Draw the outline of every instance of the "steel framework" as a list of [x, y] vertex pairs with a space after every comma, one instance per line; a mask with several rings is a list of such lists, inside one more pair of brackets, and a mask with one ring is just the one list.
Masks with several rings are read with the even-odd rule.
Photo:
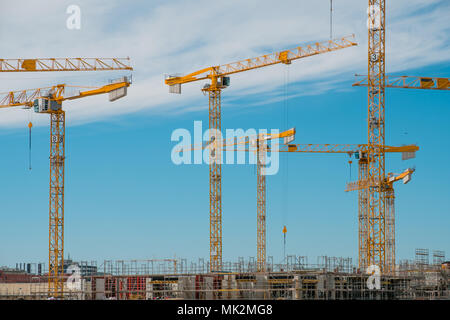
[[64, 259], [64, 174], [65, 152], [65, 111], [61, 110], [50, 113], [51, 124], [50, 131], [50, 163], [49, 218], [49, 271], [48, 276], [49, 292], [50, 296], [63, 296], [64, 282], [60, 280], [63, 273]]
[[385, 145], [385, 29], [386, 25], [385, 14], [385, 0], [369, 0], [368, 19], [368, 131], [368, 165], [367, 176], [369, 183], [367, 190], [367, 226], [368, 230], [365, 250], [361, 254], [365, 256], [359, 260], [367, 263], [359, 268], [365, 268], [370, 265], [377, 265], [383, 273], [386, 266], [385, 239], [385, 193], [381, 188], [381, 184], [385, 177], [385, 154], [384, 149], [378, 147]]

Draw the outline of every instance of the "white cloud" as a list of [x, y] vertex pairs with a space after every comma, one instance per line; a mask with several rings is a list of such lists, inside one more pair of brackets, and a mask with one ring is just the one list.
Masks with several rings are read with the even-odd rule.
[[[73, 1], [42, 0], [37, 7], [36, 1], [7, 1], [0, 13], [0, 36], [2, 40], [2, 54], [3, 58], [46, 57], [117, 57], [130, 56], [135, 70], [133, 74], [134, 82], [126, 98], [110, 103], [102, 96], [67, 102], [64, 107], [68, 113], [68, 124], [74, 124], [105, 119], [111, 116], [147, 109], [174, 114], [196, 110], [202, 105], [206, 106], [206, 100], [199, 91], [201, 83], [185, 84], [182, 96], [170, 95], [163, 81], [165, 73], [188, 73], [203, 67], [225, 63], [291, 47], [307, 42], [327, 39], [329, 32], [329, 1], [284, 0], [277, 4], [266, 0], [229, 0], [224, 2], [198, 1], [77, 1], [82, 13], [81, 30], [66, 30], [66, 9]], [[388, 1], [387, 70], [394, 73], [449, 60], [450, 54], [448, 39], [450, 4], [445, 1], [398, 0]], [[334, 3], [334, 35], [339, 36], [355, 33], [360, 46], [294, 62], [289, 68], [290, 82], [307, 86], [309, 91], [318, 94], [337, 87], [335, 82], [351, 80], [354, 73], [365, 73], [367, 56], [366, 1], [343, 0]], [[64, 83], [79, 85], [98, 85], [120, 74], [103, 72], [87, 73], [0, 73], [0, 92]], [[223, 94], [237, 100], [240, 96], [275, 91], [272, 98], [275, 99], [285, 76], [285, 66], [276, 66], [261, 70], [248, 72], [233, 76], [231, 87]], [[30, 115], [22, 110], [5, 110], [0, 110], [0, 126], [23, 126]], [[34, 119], [47, 118], [35, 114]], [[293, 97], [302, 93], [290, 92]], [[49, 119], [43, 119], [42, 123], [47, 124]], [[255, 104], [262, 103], [255, 97]]]

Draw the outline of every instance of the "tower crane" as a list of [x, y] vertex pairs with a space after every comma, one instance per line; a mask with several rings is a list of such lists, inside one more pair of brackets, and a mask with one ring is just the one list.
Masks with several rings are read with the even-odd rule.
[[353, 36], [322, 42], [318, 42], [312, 45], [300, 46], [291, 50], [286, 50], [224, 65], [205, 68], [191, 73], [184, 76], [170, 76], [165, 79], [165, 84], [169, 85], [169, 92], [174, 93], [181, 94], [181, 85], [192, 82], [209, 79], [210, 83], [205, 84], [201, 91], [209, 96], [209, 118], [210, 138], [213, 149], [218, 151], [210, 154], [209, 168], [210, 202], [210, 271], [221, 271], [222, 267], [222, 196], [221, 192], [222, 188], [221, 150], [220, 145], [221, 141], [215, 140], [214, 132], [221, 131], [221, 91], [230, 85], [230, 75], [259, 68], [265, 67], [277, 64], [290, 64], [295, 60], [354, 46]]
[[[416, 169], [409, 168], [400, 174], [396, 175], [392, 173], [388, 174], [385, 180], [380, 188], [385, 192], [386, 210], [385, 222], [386, 234], [386, 266], [385, 273], [393, 273], [395, 270], [395, 195], [393, 185], [396, 182], [402, 180], [405, 185], [411, 180], [412, 175]], [[368, 180], [359, 180], [357, 181], [348, 183], [345, 190], [346, 191], [366, 190], [368, 185]], [[363, 241], [368, 238], [363, 236], [361, 240]], [[363, 243], [362, 246], [368, 245]]]
[[104, 86], [81, 91], [73, 95], [66, 95], [66, 90], [72, 87], [62, 84], [46, 88], [41, 88], [7, 93], [0, 96], [0, 108], [23, 106], [26, 108], [34, 108], [34, 112], [49, 114], [50, 118], [50, 171], [49, 204], [49, 256], [48, 289], [49, 296], [63, 298], [64, 288], [63, 270], [64, 264], [64, 181], [65, 147], [65, 112], [62, 108], [62, 102], [68, 100], [73, 100], [101, 94], [109, 93], [109, 100], [114, 101], [126, 95], [130, 82], [126, 76], [120, 79]]
[[[78, 71], [102, 71], [125, 70], [134, 70], [130, 65], [130, 58], [31, 58], [27, 59], [0, 59], [0, 72], [55, 72]], [[40, 96], [40, 88], [27, 93], [27, 90], [19, 92], [10, 92], [1, 99], [1, 105], [6, 106], [10, 106], [25, 105], [30, 106], [31, 101]], [[62, 295], [63, 289], [62, 280], [59, 280], [61, 274], [56, 264], [52, 268], [49, 263], [49, 276], [51, 267], [53, 276], [49, 278], [49, 295], [55, 296]], [[52, 224], [49, 225], [50, 232], [49, 243], [50, 243], [49, 256], [49, 261], [54, 261], [54, 257], [58, 257], [55, 250], [52, 249], [52, 241], [58, 237], [52, 235]], [[50, 201], [50, 223], [52, 220], [52, 204]], [[31, 134], [31, 121], [28, 126]], [[63, 244], [61, 241], [55, 248]]]
[[[235, 151], [236, 152], [246, 152], [256, 154], [257, 178], [257, 272], [266, 272], [266, 176], [265, 172], [266, 158], [266, 153], [271, 152], [306, 153], [347, 154], [359, 158], [365, 158], [370, 146], [363, 144], [291, 144], [295, 136], [295, 128], [276, 134], [270, 134], [264, 133], [253, 136], [243, 137], [238, 137], [237, 140], [224, 141], [222, 144], [223, 152]], [[387, 146], [383, 146], [384, 152], [391, 153], [413, 154], [420, 149], [415, 145], [408, 145], [399, 147]], [[181, 152], [187, 152], [192, 150], [213, 148], [209, 142], [200, 146], [196, 145], [192, 146], [182, 146], [176, 151]], [[284, 139], [283, 144], [271, 143], [275, 148], [266, 143], [270, 140], [275, 140], [277, 139]]]
[[[385, 75], [384, 88], [391, 88], [417, 89], [446, 91], [450, 90], [450, 78], [409, 76], [395, 76]], [[369, 252], [371, 249], [370, 243], [374, 243], [369, 237], [368, 221], [369, 217], [368, 212], [368, 193], [369, 183], [364, 183], [365, 187], [357, 189], [358, 193], [358, 214], [360, 218], [359, 229], [360, 238], [359, 241], [359, 267], [365, 270], [369, 265]], [[388, 273], [395, 271], [395, 234], [392, 235], [388, 234], [384, 237], [391, 239], [390, 241], [394, 243], [384, 255], [388, 257], [383, 270]], [[358, 160], [359, 172], [359, 177], [360, 181], [368, 181], [368, 157], [363, 157]], [[391, 193], [385, 188], [384, 196], [385, 200], [384, 208], [386, 209], [385, 214], [394, 215], [395, 211], [390, 203], [392, 198]], [[352, 86], [359, 87], [366, 87], [369, 85], [367, 76], [360, 75], [356, 75], [357, 81]], [[385, 227], [381, 226], [384, 235], [386, 232]], [[390, 219], [392, 223], [395, 223], [395, 217]], [[395, 225], [389, 229], [395, 232]], [[411, 156], [407, 153], [403, 155], [408, 158]]]

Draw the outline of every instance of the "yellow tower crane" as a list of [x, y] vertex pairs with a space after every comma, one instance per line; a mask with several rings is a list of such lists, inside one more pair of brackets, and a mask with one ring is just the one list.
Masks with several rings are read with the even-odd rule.
[[62, 108], [62, 102], [68, 100], [73, 100], [95, 95], [109, 93], [109, 97], [110, 101], [114, 101], [126, 95], [130, 82], [126, 76], [118, 80], [104, 86], [88, 90], [80, 91], [73, 95], [65, 95], [66, 89], [71, 88], [81, 88], [79, 87], [73, 87], [63, 84], [46, 88], [42, 88], [12, 92], [0, 95], [0, 108], [23, 106], [26, 108], [33, 108], [36, 113], [45, 113], [50, 115], [50, 170], [49, 215], [49, 259], [48, 282], [48, 294], [52, 297], [62, 298], [64, 293], [64, 281], [63, 277], [64, 257], [64, 174], [65, 152], [65, 112]]
[[210, 271], [222, 271], [222, 197], [221, 190], [222, 182], [221, 155], [220, 141], [216, 140], [214, 132], [221, 131], [221, 91], [229, 86], [230, 82], [230, 75], [237, 73], [278, 64], [291, 64], [292, 61], [303, 58], [354, 46], [353, 36], [339, 39], [320, 42], [302, 47], [300, 46], [291, 50], [286, 50], [224, 65], [205, 68], [194, 72], [184, 76], [169, 76], [164, 82], [170, 86], [170, 93], [181, 94], [181, 85], [192, 82], [203, 80], [210, 80], [210, 82], [203, 87], [202, 91], [209, 94], [209, 118], [210, 138], [213, 149], [218, 151], [210, 154], [209, 174], [210, 190]]
[[[408, 168], [403, 173], [396, 175], [390, 172], [380, 188], [385, 193], [386, 209], [385, 223], [386, 235], [385, 245], [386, 259], [386, 266], [385, 273], [395, 273], [395, 195], [393, 185], [396, 182], [402, 180], [405, 185], [411, 180], [412, 175], [416, 169]], [[348, 183], [345, 191], [367, 190], [368, 185], [368, 180], [359, 180], [357, 181]], [[363, 241], [367, 238], [362, 235], [361, 240]], [[363, 248], [366, 244], [362, 244]]]

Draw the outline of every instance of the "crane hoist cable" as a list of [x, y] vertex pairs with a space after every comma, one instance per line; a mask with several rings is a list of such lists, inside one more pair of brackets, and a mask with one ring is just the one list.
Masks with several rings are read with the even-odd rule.
[[32, 158], [31, 154], [32, 150], [32, 123], [31, 120], [28, 124], [29, 132], [29, 170], [33, 169], [32, 168], [31, 160]]

